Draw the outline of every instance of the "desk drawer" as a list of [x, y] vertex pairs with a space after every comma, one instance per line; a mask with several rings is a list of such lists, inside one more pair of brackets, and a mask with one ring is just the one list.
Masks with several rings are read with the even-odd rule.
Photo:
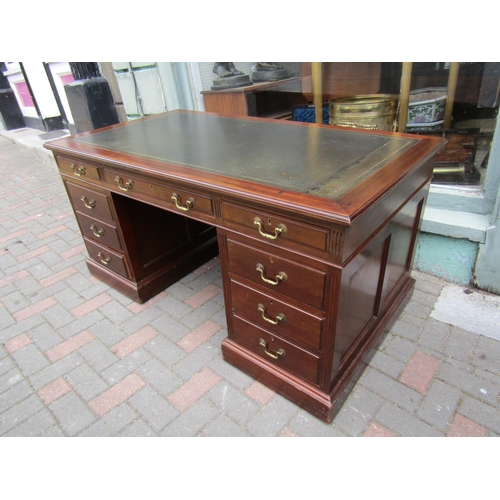
[[94, 217], [114, 223], [114, 219], [111, 210], [108, 196], [105, 194], [68, 182], [65, 183], [65, 184], [74, 209]]
[[285, 369], [295, 373], [313, 383], [317, 383], [318, 375], [319, 357], [308, 352], [282, 339], [273, 336], [266, 331], [255, 326], [249, 323], [235, 315], [233, 319], [234, 328], [231, 332], [230, 337], [237, 343], [255, 353], [264, 359]]
[[176, 188], [171, 186], [152, 183], [146, 181], [135, 177], [118, 173], [111, 171], [105, 171], [105, 181], [114, 188], [118, 187], [120, 191], [130, 194], [137, 193], [165, 202], [167, 205], [171, 205], [173, 210], [185, 214], [189, 212], [213, 215], [212, 199], [210, 197], [186, 190]]
[[85, 178], [96, 180], [100, 180], [101, 178], [99, 169], [97, 166], [85, 163], [80, 161], [72, 160], [62, 157], [57, 157], [57, 161], [60, 171], [65, 174], [70, 175], [84, 179]]
[[[227, 238], [228, 264], [229, 272], [247, 279], [258, 285], [266, 288], [274, 293], [282, 294], [320, 310], [323, 308], [326, 273], [275, 255], [273, 253], [260, 250]], [[290, 254], [290, 260], [294, 256]]]
[[296, 344], [306, 348], [319, 350], [323, 323], [323, 319], [291, 306], [285, 302], [278, 300], [274, 296], [263, 293], [231, 279], [231, 292], [232, 304], [235, 314], [258, 326], [267, 330], [271, 333], [291, 340]]
[[81, 230], [84, 235], [99, 241], [99, 243], [121, 250], [123, 248], [116, 227], [101, 221], [96, 220], [83, 214], [76, 212], [77, 219]]
[[127, 263], [125, 256], [110, 249], [102, 246], [86, 238], [85, 241], [90, 258], [104, 267], [130, 280], [130, 274], [128, 270]]
[[271, 241], [278, 244], [284, 244], [292, 242], [308, 247], [314, 248], [326, 252], [327, 250], [328, 230], [324, 228], [309, 225], [296, 221], [256, 209], [250, 209], [231, 204], [232, 203], [222, 202], [222, 215], [224, 220], [234, 223], [245, 228], [248, 234], [253, 235], [265, 241]]

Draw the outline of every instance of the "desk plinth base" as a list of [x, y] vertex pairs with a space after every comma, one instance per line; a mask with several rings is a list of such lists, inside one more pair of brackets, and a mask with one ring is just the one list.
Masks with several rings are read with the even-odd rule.
[[381, 335], [399, 316], [401, 312], [411, 298], [415, 283], [414, 278], [408, 278], [384, 315], [380, 317], [374, 328], [367, 335], [361, 347], [353, 358], [329, 393], [325, 392], [315, 385], [310, 383], [270, 362], [261, 358], [228, 337], [221, 343], [223, 358], [228, 362], [260, 382], [293, 402], [326, 423], [331, 423], [334, 417], [361, 376], [369, 361], [369, 353]]
[[114, 272], [108, 270], [96, 263], [91, 259], [87, 259], [87, 265], [91, 273], [98, 278], [123, 294], [139, 303], [144, 303], [191, 272], [195, 270], [219, 254], [216, 236], [202, 245], [198, 246], [193, 250], [182, 257], [172, 262], [141, 280], [137, 282], [127, 279]]

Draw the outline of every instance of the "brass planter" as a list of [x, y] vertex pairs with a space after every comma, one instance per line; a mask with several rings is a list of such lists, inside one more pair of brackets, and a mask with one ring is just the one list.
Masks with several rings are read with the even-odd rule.
[[330, 125], [353, 128], [390, 131], [392, 130], [396, 116], [398, 99], [398, 95], [384, 94], [367, 94], [334, 99], [329, 102], [330, 112], [330, 117], [329, 121]]

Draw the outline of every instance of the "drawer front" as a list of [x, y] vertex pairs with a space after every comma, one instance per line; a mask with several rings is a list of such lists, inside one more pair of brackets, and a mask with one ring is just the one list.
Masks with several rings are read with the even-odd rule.
[[123, 255], [113, 251], [85, 238], [85, 241], [90, 258], [104, 267], [130, 280], [130, 275], [126, 261], [126, 259]]
[[131, 176], [125, 175], [111, 171], [105, 171], [105, 181], [111, 186], [129, 194], [138, 193], [164, 202], [172, 206], [173, 210], [183, 214], [188, 214], [189, 212], [213, 215], [212, 198], [186, 190], [179, 189], [166, 185], [160, 185], [155, 183], [151, 183]]
[[238, 275], [266, 288], [274, 293], [280, 293], [316, 308], [322, 310], [323, 308], [326, 273], [317, 270], [274, 255], [272, 253], [259, 250], [228, 238], [227, 243], [229, 272]]
[[79, 223], [82, 233], [86, 236], [99, 241], [100, 244], [106, 245], [119, 250], [123, 249], [116, 227], [114, 226], [87, 216], [78, 212], [76, 212], [77, 219]]
[[255, 236], [264, 240], [286, 245], [289, 241], [308, 247], [314, 248], [325, 252], [327, 251], [328, 229], [308, 225], [256, 209], [249, 209], [228, 203], [222, 202], [222, 214], [225, 221], [233, 222], [247, 229], [247, 233]]
[[107, 195], [78, 185], [67, 182], [65, 182], [74, 209], [93, 217], [95, 217], [105, 221], [114, 222], [114, 219], [111, 211], [109, 199]]
[[232, 304], [235, 314], [256, 325], [267, 330], [271, 333], [291, 340], [296, 344], [306, 348], [320, 349], [320, 345], [323, 323], [323, 319], [312, 315], [275, 298], [271, 295], [262, 293], [231, 279], [231, 292]]
[[317, 383], [318, 375], [319, 357], [312, 354], [284, 340], [273, 336], [266, 331], [255, 326], [234, 315], [232, 319], [234, 328], [232, 330], [230, 336], [234, 341], [268, 361], [277, 366], [295, 373], [313, 383]]
[[79, 178], [86, 179], [101, 180], [100, 172], [97, 166], [85, 163], [80, 161], [72, 160], [62, 157], [57, 157], [57, 162], [59, 166], [60, 171], [65, 174], [74, 176]]

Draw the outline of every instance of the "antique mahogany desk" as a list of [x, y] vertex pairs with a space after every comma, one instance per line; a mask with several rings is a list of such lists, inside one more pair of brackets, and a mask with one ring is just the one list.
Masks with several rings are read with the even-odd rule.
[[255, 118], [237, 118], [207, 113], [175, 111], [46, 143], [55, 157], [89, 253], [88, 267], [94, 275], [139, 302], [147, 300], [212, 257], [220, 255], [229, 336], [222, 343], [223, 358], [328, 423], [344, 397], [355, 374], [375, 340], [412, 287], [411, 264], [436, 152], [444, 144], [441, 138], [356, 130]]

